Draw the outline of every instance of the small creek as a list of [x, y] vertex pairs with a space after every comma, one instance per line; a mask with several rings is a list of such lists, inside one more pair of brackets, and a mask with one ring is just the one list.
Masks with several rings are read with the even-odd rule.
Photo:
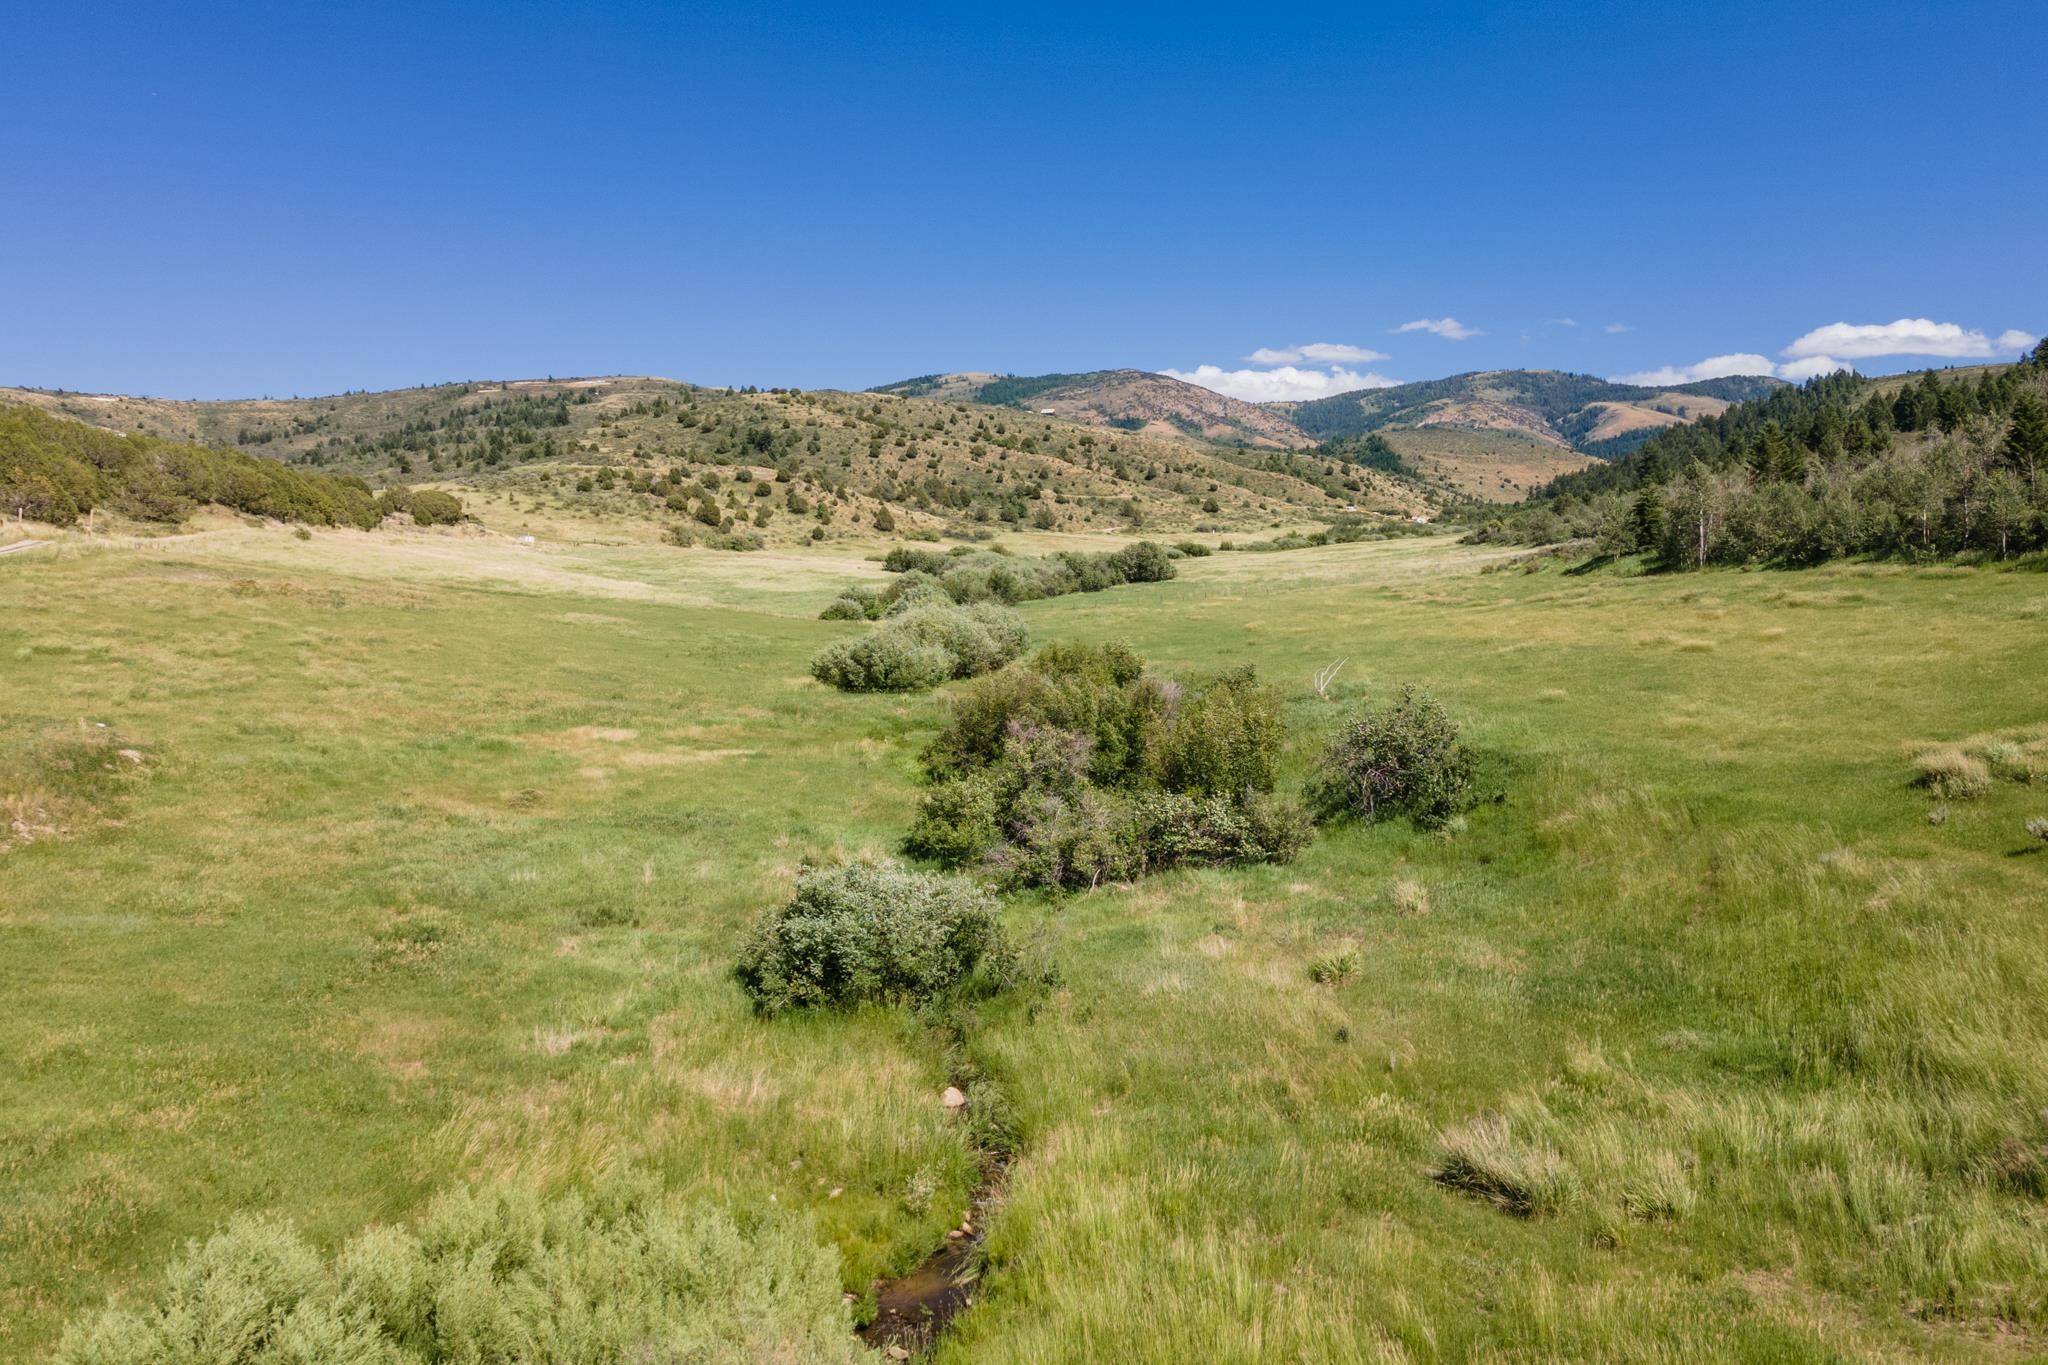
[[979, 1280], [982, 1242], [999, 1196], [1006, 1163], [989, 1162], [970, 1200], [967, 1219], [950, 1231], [945, 1242], [909, 1273], [892, 1279], [877, 1281], [874, 1287], [877, 1310], [874, 1320], [856, 1332], [861, 1341], [882, 1351], [895, 1346], [914, 1354], [928, 1348], [956, 1315], [973, 1303]]

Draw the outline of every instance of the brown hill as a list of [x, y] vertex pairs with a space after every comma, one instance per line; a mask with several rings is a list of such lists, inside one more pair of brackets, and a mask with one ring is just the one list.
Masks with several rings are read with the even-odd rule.
[[769, 543], [835, 538], [864, 527], [918, 535], [1030, 526], [1039, 529], [1256, 530], [1346, 515], [1347, 507], [1399, 517], [1431, 509], [1436, 499], [1416, 485], [1359, 465], [1274, 449], [1240, 451], [1189, 438], [925, 397], [821, 391], [734, 392], [651, 378], [496, 381], [312, 398], [201, 402], [0, 388], [0, 402], [24, 403], [104, 428], [227, 446], [384, 483], [428, 483], [495, 499], [529, 499], [565, 514], [652, 519], [697, 539], [758, 536]]
[[968, 372], [925, 376], [881, 387], [874, 392], [1008, 407], [1076, 422], [1163, 437], [1181, 436], [1223, 445], [1281, 449], [1305, 448], [1315, 443], [1275, 409], [1234, 398], [1165, 375], [1134, 369], [1118, 369], [1083, 373], [1015, 376]]

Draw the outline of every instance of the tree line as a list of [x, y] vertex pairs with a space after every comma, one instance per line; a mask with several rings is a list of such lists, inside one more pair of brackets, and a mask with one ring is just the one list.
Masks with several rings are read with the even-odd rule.
[[1602, 555], [1644, 554], [1660, 569], [1742, 564], [1809, 565], [1853, 555], [1936, 559], [1976, 553], [2000, 559], [2048, 547], [2048, 341], [2019, 363], [1960, 375], [1929, 371], [1901, 380], [1871, 380], [1842, 371], [1735, 406], [1718, 416], [1661, 432], [1629, 456], [1554, 479], [1529, 507], [1481, 526], [1474, 540], [1531, 544], [1589, 540]]

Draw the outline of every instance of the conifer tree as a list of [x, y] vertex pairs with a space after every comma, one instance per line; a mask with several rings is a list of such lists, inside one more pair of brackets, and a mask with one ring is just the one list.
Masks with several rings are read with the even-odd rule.
[[2031, 490], [2044, 463], [2048, 463], [2048, 406], [2032, 391], [2022, 391], [2013, 405], [2011, 426], [2001, 449], [2002, 459], [2023, 478]]
[[1668, 517], [1658, 489], [1653, 485], [1643, 489], [1635, 500], [1632, 515], [1636, 547], [1641, 550], [1654, 551], [1662, 544], [1667, 529]]

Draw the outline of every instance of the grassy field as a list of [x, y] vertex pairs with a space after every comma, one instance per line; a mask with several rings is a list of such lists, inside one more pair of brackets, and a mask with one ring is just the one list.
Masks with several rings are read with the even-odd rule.
[[[1022, 1110], [1026, 1140], [991, 1232], [983, 1290], [936, 1352], [942, 1360], [1997, 1359], [2048, 1352], [2048, 857], [2021, 827], [2048, 810], [2048, 788], [2004, 781], [1935, 822], [1909, 782], [1911, 747], [2048, 724], [2048, 576], [1856, 566], [1804, 573], [1584, 576], [1430, 539], [1184, 561], [1178, 580], [1025, 606], [1036, 639], [1121, 640], [1181, 675], [1249, 662], [1288, 686], [1298, 768], [1348, 709], [1412, 680], [1434, 688], [1485, 752], [1483, 802], [1455, 834], [1334, 827], [1289, 867], [1183, 873], [1079, 897], [1011, 901], [1015, 928], [1047, 937], [1064, 978], [1051, 996], [987, 1006], [975, 1042]], [[80, 1310], [152, 1287], [177, 1247], [243, 1209], [282, 1210], [328, 1246], [459, 1181], [507, 1173], [555, 1184], [635, 1166], [690, 1194], [811, 1211], [854, 1290], [922, 1258], [957, 1218], [975, 1178], [930, 1031], [892, 1011], [757, 1021], [726, 972], [744, 924], [785, 895], [802, 861], [891, 852], [917, 802], [916, 753], [943, 713], [936, 698], [838, 695], [805, 676], [811, 652], [859, 627], [811, 619], [847, 579], [879, 576], [852, 548], [749, 556], [457, 535], [222, 529], [186, 538], [39, 551], [0, 571], [0, 1166], [0, 1359], [34, 1359]], [[1349, 949], [1352, 979], [1312, 985], [1309, 961]], [[1334, 706], [1310, 694], [1311, 671], [1343, 656]]]

